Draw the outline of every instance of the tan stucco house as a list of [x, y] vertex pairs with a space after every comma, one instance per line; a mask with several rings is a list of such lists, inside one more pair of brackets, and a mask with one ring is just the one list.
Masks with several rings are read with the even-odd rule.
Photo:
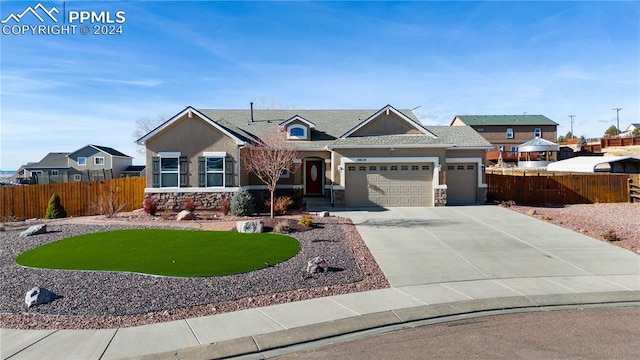
[[434, 206], [480, 203], [486, 200], [486, 184], [484, 178], [484, 161], [486, 152], [492, 145], [470, 127], [434, 126], [422, 126], [411, 110], [400, 110], [388, 105], [376, 110], [217, 110], [186, 108], [136, 141], [146, 147], [147, 181], [146, 193], [156, 198], [161, 206], [171, 207], [188, 197], [195, 198], [200, 208], [217, 208], [220, 200], [228, 198], [241, 188], [256, 191], [265, 190], [265, 186], [242, 167], [241, 154], [246, 144], [256, 141], [260, 133], [275, 126], [285, 132], [288, 140], [295, 143], [300, 151], [299, 168], [292, 173], [283, 174], [278, 186], [280, 190], [300, 191], [304, 197], [324, 197], [335, 206], [359, 207], [364, 206]]

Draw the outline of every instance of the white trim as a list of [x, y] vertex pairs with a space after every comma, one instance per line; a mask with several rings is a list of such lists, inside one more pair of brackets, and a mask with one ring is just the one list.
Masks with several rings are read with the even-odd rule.
[[228, 154], [226, 152], [222, 152], [218, 151], [219, 152], [213, 152], [205, 151], [202, 156], [207, 157], [227, 157]]
[[445, 161], [446, 164], [465, 163], [475, 163], [477, 166], [477, 188], [486, 188], [487, 184], [482, 182], [482, 175], [484, 168], [484, 159], [480, 157], [471, 157], [467, 158], [446, 158]]
[[219, 125], [214, 121], [189, 105], [188, 107], [147, 134], [135, 141], [139, 145], [144, 145], [145, 141], [153, 137], [165, 128], [169, 126], [177, 121], [185, 115], [192, 118], [192, 113], [196, 115], [204, 121], [232, 139], [236, 142], [236, 145], [243, 145], [246, 143]]
[[82, 179], [82, 175], [80, 174], [74, 174], [73, 177], [73, 181], [81, 181]]
[[284, 127], [290, 123], [296, 120], [305, 123], [308, 127], [312, 129], [315, 128], [315, 124], [310, 121], [306, 120], [306, 119], [299, 115], [294, 115], [294, 116], [280, 123], [279, 122], [279, 126]]
[[403, 120], [416, 129], [433, 138], [437, 138], [437, 136], [419, 124], [412, 120], [402, 113], [390, 105], [386, 105], [386, 106], [379, 110], [375, 113], [369, 117], [341, 136], [339, 138], [346, 138], [348, 137], [363, 127], [374, 119], [383, 114], [389, 115], [390, 111], [397, 115]]
[[145, 193], [211, 193], [232, 192], [236, 192], [241, 189], [237, 187], [229, 187], [225, 188], [219, 187], [164, 187], [160, 188], [145, 188]]
[[[106, 160], [104, 156], [98, 156], [94, 157], [94, 165], [106, 165]], [[98, 164], [98, 159], [102, 159], [102, 163], [100, 164]]]
[[[286, 128], [287, 139], [302, 140], [306, 140], [308, 137], [308, 127], [303, 125], [298, 124], [294, 124]], [[291, 135], [290, 132], [293, 129], [302, 129], [303, 131], [303, 135], [299, 136], [295, 135]]]
[[[87, 157], [78, 157], [76, 159], [76, 164], [77, 162], [78, 166], [87, 166]], [[79, 160], [81, 159], [82, 158], [84, 159], [84, 164], [81, 164]]]
[[158, 151], [157, 156], [162, 157], [179, 157], [181, 156], [181, 152], [159, 152]]

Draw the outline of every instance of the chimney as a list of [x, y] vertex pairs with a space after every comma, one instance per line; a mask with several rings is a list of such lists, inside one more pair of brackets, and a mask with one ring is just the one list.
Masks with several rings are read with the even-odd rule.
[[250, 120], [252, 124], [254, 121], [253, 104], [253, 102], [250, 102]]

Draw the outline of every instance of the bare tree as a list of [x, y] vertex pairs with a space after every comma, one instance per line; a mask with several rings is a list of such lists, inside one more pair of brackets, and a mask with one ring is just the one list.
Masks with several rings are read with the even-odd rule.
[[[143, 117], [136, 120], [136, 127], [132, 134], [133, 139], [136, 140], [140, 138], [153, 130], [165, 121], [167, 117], [164, 115], [158, 115], [155, 117]], [[145, 153], [145, 147], [140, 145], [136, 152], [143, 154]]]
[[250, 172], [254, 173], [267, 187], [270, 192], [270, 217], [274, 218], [274, 198], [277, 183], [283, 173], [287, 171], [294, 172], [300, 164], [294, 162], [299, 156], [299, 151], [294, 142], [287, 141], [285, 132], [275, 127], [261, 133], [259, 142], [255, 142], [247, 146], [242, 155], [242, 161], [245, 168]]

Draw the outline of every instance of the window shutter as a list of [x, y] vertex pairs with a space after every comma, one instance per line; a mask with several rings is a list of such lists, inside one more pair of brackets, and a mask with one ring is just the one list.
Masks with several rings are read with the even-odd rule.
[[158, 156], [154, 156], [153, 158], [152, 156], [152, 187], [160, 187], [160, 159]]
[[205, 187], [206, 185], [206, 158], [204, 157], [198, 157], [198, 186], [201, 187]]
[[180, 187], [188, 187], [188, 161], [186, 156], [180, 156], [179, 159], [179, 169], [180, 183]]
[[234, 158], [230, 156], [227, 156], [225, 160], [225, 186], [228, 187], [233, 187], [234, 185]]

